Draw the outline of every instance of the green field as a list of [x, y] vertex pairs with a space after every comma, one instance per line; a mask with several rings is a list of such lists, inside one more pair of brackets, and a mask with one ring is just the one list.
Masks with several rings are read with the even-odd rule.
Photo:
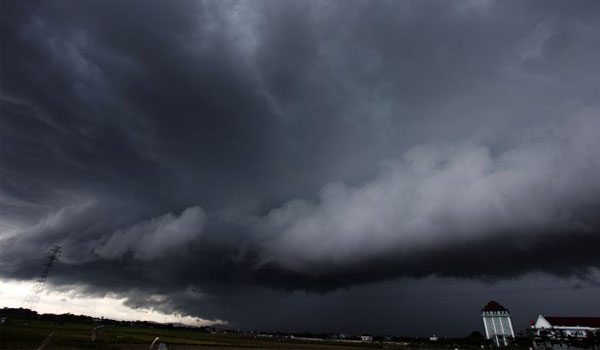
[[49, 321], [29, 320], [14, 320], [9, 320], [1, 326], [1, 349], [19, 350], [24, 349], [36, 349], [53, 332], [52, 341], [44, 348], [48, 350], [74, 349], [148, 349], [153, 340], [158, 336], [161, 342], [165, 343], [169, 350], [208, 349], [321, 349], [339, 350], [363, 348], [382, 349], [395, 349], [406, 348], [397, 343], [371, 343], [328, 341], [316, 341], [281, 338], [269, 338], [255, 337], [251, 335], [214, 333], [173, 329], [161, 329], [108, 325], [104, 326], [102, 334], [92, 343], [91, 339], [92, 329], [99, 325], [86, 323], [68, 323], [58, 324]]

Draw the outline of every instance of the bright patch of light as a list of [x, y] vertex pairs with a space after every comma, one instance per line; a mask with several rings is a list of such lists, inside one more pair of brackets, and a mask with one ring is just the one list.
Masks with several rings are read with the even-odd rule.
[[[220, 320], [208, 320], [187, 316], [183, 317], [179, 315], [162, 313], [154, 310], [138, 308], [134, 309], [125, 305], [125, 298], [107, 296], [101, 297], [86, 296], [74, 293], [50, 290], [42, 293], [40, 300], [35, 310], [39, 313], [47, 313], [62, 314], [66, 313], [86, 315], [98, 318], [102, 317], [111, 319], [127, 321], [147, 321], [165, 323], [180, 323], [193, 326], [202, 326], [227, 323]], [[34, 283], [8, 280], [0, 280], [0, 307], [21, 308], [24, 300]]]

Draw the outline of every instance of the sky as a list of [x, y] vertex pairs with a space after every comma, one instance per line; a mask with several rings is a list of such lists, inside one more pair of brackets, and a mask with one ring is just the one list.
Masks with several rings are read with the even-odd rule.
[[539, 314], [554, 316], [600, 316], [600, 90], [600, 2], [548, 1], [126, 1], [28, 1], [1, 1], [0, 218], [0, 306], [16, 306], [38, 274], [51, 246], [60, 245], [63, 253], [53, 269], [37, 309], [46, 312], [64, 311], [116, 318], [133, 317], [158, 321], [182, 318], [193, 324], [224, 323], [234, 328], [291, 331], [463, 336], [483, 328], [478, 311], [493, 298], [511, 310], [516, 330], [522, 330]]

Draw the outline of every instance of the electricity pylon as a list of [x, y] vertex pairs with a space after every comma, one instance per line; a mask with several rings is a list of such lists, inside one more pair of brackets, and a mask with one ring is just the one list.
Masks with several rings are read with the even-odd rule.
[[50, 251], [50, 255], [48, 261], [43, 265], [44, 267], [23, 303], [23, 307], [33, 310], [36, 307], [40, 297], [40, 295], [44, 287], [50, 270], [55, 262], [59, 259], [61, 252], [61, 246], [55, 245]]

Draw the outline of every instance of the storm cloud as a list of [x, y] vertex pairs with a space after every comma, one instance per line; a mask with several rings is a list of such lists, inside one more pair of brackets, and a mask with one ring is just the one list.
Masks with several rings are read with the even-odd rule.
[[[73, 288], [88, 294], [118, 293], [132, 306], [227, 320], [247, 328], [254, 324], [252, 317], [268, 301], [302, 292], [302, 301], [282, 302], [298, 312], [315, 297], [370, 284], [384, 288], [391, 279], [439, 277], [489, 283], [523, 278], [532, 273], [584, 279], [600, 267], [600, 179], [600, 82], [596, 73], [600, 55], [600, 7], [597, 3], [468, 1], [343, 2], [217, 1], [179, 2], [2, 2], [2, 50], [0, 220], [1, 260], [12, 264], [0, 270], [2, 278], [29, 280], [38, 272], [40, 258], [54, 244], [62, 245], [63, 255], [51, 282], [56, 288]], [[279, 324], [276, 312], [261, 323], [267, 327]], [[298, 330], [306, 321], [292, 319], [285, 327]], [[242, 304], [237, 314], [231, 309], [236, 300]], [[253, 294], [251, 304], [238, 301]]]

